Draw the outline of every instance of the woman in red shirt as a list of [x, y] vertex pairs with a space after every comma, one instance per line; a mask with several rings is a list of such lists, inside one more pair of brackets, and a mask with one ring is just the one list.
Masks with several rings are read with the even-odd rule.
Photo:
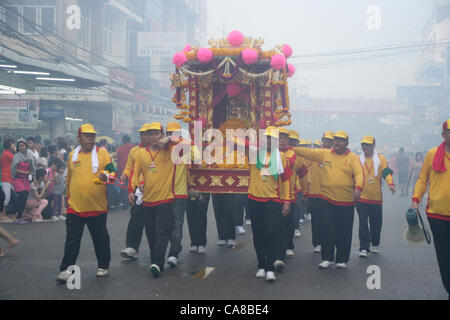
[[15, 151], [15, 146], [14, 141], [10, 139], [6, 139], [3, 144], [4, 150], [1, 156], [0, 160], [2, 189], [5, 196], [3, 209], [0, 215], [0, 220], [9, 219], [6, 215], [6, 206], [8, 205], [11, 198], [11, 191], [13, 191], [12, 182], [11, 166]]

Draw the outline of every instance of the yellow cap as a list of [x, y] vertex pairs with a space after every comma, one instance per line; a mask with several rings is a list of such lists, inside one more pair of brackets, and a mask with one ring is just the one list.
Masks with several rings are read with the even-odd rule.
[[303, 139], [299, 139], [299, 144], [302, 145], [307, 145], [307, 143], [308, 145], [307, 140]]
[[314, 143], [314, 145], [321, 146], [322, 146], [322, 142], [319, 140], [315, 140]]
[[326, 131], [323, 135], [323, 138], [332, 139], [334, 139], [334, 132], [330, 131]]
[[149, 124], [144, 124], [141, 129], [137, 130], [140, 132], [143, 132], [151, 130], [156, 130], [161, 131], [163, 130], [162, 125], [158, 122], [153, 122]]
[[347, 133], [345, 131], [341, 130], [337, 132], [334, 135], [335, 139], [336, 137], [348, 140], [348, 138], [349, 138]]
[[78, 132], [79, 134], [82, 133], [91, 133], [96, 134], [99, 132], [96, 132], [93, 126], [94, 125], [87, 123], [89, 124], [85, 124], [81, 125], [81, 126]]
[[136, 131], [140, 132], [144, 132], [150, 130], [149, 128], [148, 130], [149, 124], [145, 123], [144, 123], [142, 127], [140, 127], [142, 128]]
[[364, 136], [361, 142], [362, 145], [362, 143], [369, 144], [374, 144], [375, 142], [375, 140], [373, 136], [367, 135], [368, 136]]
[[443, 131], [449, 130], [450, 128], [450, 119], [449, 119], [443, 123]]
[[168, 132], [181, 131], [181, 127], [179, 123], [175, 122], [172, 122], [168, 123], [166, 131]]
[[289, 136], [289, 132], [288, 129], [287, 129], [283, 127], [279, 127], [278, 130], [279, 128], [279, 134], [283, 134], [281, 133], [285, 134]]
[[270, 126], [266, 128], [265, 134], [266, 136], [270, 136], [278, 139], [279, 137], [279, 129], [275, 127], [271, 126]]
[[297, 131], [293, 130], [289, 130], [289, 137], [290, 139], [294, 139], [299, 140], [299, 133]]
[[306, 140], [306, 144], [309, 145], [313, 144], [312, 143], [312, 141], [310, 140]]

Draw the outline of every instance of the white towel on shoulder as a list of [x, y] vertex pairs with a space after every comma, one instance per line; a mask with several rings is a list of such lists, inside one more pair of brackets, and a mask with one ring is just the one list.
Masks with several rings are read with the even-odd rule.
[[[374, 173], [374, 177], [377, 177], [378, 175], [378, 171], [380, 164], [380, 160], [377, 152], [375, 151], [374, 150], [373, 161]], [[360, 157], [360, 162], [363, 167], [366, 161], [365, 155], [363, 152]]]
[[[98, 158], [97, 149], [95, 145], [91, 152], [91, 159], [92, 167], [92, 171], [94, 174], [97, 173], [99, 166], [99, 162]], [[72, 155], [72, 162], [73, 162], [77, 161], [79, 153], [81, 150], [81, 146], [77, 146], [74, 150], [74, 151]]]

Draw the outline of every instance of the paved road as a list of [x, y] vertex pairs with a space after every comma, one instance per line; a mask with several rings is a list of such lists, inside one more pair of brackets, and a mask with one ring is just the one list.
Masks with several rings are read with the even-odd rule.
[[[63, 251], [65, 232], [64, 222], [33, 224], [21, 226], [1, 224], [5, 228], [22, 242], [12, 253], [0, 259], [0, 299], [154, 299], [222, 300], [265, 299], [269, 300], [312, 299], [438, 299], [447, 300], [447, 295], [441, 282], [433, 245], [413, 245], [405, 243], [402, 238], [406, 222], [403, 214], [409, 203], [406, 199], [385, 195], [381, 252], [366, 259], [358, 258], [357, 214], [355, 214], [352, 253], [347, 270], [319, 270], [320, 255], [312, 252], [310, 222], [304, 223], [301, 238], [295, 240], [295, 256], [288, 260], [286, 271], [277, 275], [277, 282], [270, 284], [263, 280], [255, 278], [256, 266], [256, 256], [253, 248], [251, 228], [246, 226], [247, 234], [237, 237], [238, 249], [230, 249], [216, 246], [217, 234], [211, 203], [208, 218], [208, 245], [204, 256], [188, 252], [189, 240], [185, 221], [183, 247], [180, 263], [176, 269], [166, 269], [164, 276], [154, 279], [148, 270], [150, 263], [148, 246], [144, 235], [139, 261], [125, 261], [120, 256], [120, 251], [123, 247], [129, 213], [125, 211], [113, 211], [109, 214], [108, 227], [111, 238], [112, 258], [109, 277], [101, 279], [95, 277], [97, 265], [91, 239], [86, 227], [78, 263], [81, 269], [81, 290], [68, 290], [65, 285], [58, 285], [55, 280]], [[379, 265], [381, 272], [381, 290], [368, 290], [366, 283], [369, 276], [366, 272], [369, 265]], [[215, 268], [206, 279], [198, 279], [193, 276], [206, 267]]]

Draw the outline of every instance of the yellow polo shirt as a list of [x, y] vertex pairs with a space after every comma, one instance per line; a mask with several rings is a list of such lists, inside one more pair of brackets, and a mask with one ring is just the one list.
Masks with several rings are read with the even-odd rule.
[[[376, 178], [375, 175], [373, 162], [373, 158], [366, 158], [365, 162], [363, 166], [365, 181], [365, 185], [363, 190], [361, 194], [361, 198], [357, 201], [360, 202], [370, 204], [375, 204], [382, 205], [382, 184], [383, 172], [388, 166], [386, 159], [383, 156], [379, 155], [380, 163]], [[388, 175], [385, 180], [390, 185], [394, 185], [392, 175]]]
[[[250, 164], [250, 178], [248, 192], [248, 198], [256, 201], [263, 202], [274, 201], [280, 203], [289, 202], [291, 201], [290, 186], [289, 186], [291, 180], [287, 179], [283, 182], [281, 175], [278, 175], [277, 180], [274, 175], [268, 176], [265, 180], [260, 171], [255, 164]], [[286, 168], [286, 156], [280, 151], [283, 168]], [[270, 158], [270, 153], [268, 153], [268, 157]]]
[[449, 221], [450, 221], [450, 153], [446, 152], [445, 163], [446, 171], [438, 173], [433, 168], [433, 161], [438, 148], [433, 148], [427, 153], [418, 179], [414, 189], [413, 201], [420, 203], [422, 200], [423, 196], [429, 187], [427, 207], [426, 211], [428, 216], [429, 217]]
[[353, 206], [355, 203], [353, 196], [354, 189], [363, 190], [364, 184], [364, 176], [361, 164], [358, 157], [348, 150], [344, 154], [340, 155], [336, 154], [334, 150], [324, 149], [294, 148], [296, 154], [309, 160], [323, 164], [323, 168], [320, 172], [320, 192], [319, 197], [333, 204], [341, 206]]
[[[151, 151], [149, 147], [140, 150], [136, 152], [135, 156], [134, 173], [132, 179], [133, 180], [132, 185], [140, 185], [143, 189], [143, 201], [142, 205], [146, 207], [151, 207], [159, 205], [163, 203], [173, 202], [175, 196], [175, 192], [174, 188], [175, 184], [175, 169], [176, 165], [173, 163], [171, 155], [172, 145], [166, 149], [161, 149], [158, 151]], [[154, 168], [151, 167], [153, 162]]]
[[68, 198], [68, 208], [67, 213], [77, 215], [81, 217], [91, 217], [100, 215], [108, 212], [108, 202], [105, 184], [95, 184], [94, 180], [99, 177], [101, 171], [105, 170], [106, 166], [112, 163], [109, 153], [104, 149], [97, 149], [99, 167], [96, 173], [92, 173], [92, 164], [91, 153], [84, 153], [80, 151], [78, 155], [78, 159], [73, 163], [72, 158], [73, 150], [69, 155], [67, 163], [67, 171], [66, 194]]

